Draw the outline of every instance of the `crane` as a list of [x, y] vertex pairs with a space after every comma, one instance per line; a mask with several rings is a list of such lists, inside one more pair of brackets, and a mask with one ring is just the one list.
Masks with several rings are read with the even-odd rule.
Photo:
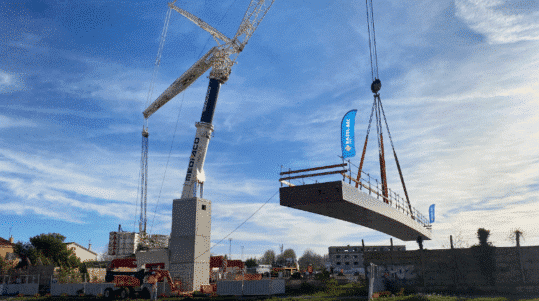
[[151, 104], [144, 110], [143, 115], [147, 119], [170, 100], [186, 89], [211, 67], [208, 87], [200, 121], [195, 124], [197, 129], [192, 148], [182, 192], [181, 199], [197, 197], [197, 183], [200, 187], [200, 196], [203, 196], [203, 184], [205, 180], [204, 165], [207, 149], [214, 129], [212, 123], [215, 109], [221, 85], [227, 81], [231, 72], [231, 68], [239, 55], [275, 0], [252, 0], [234, 37], [231, 39], [214, 28], [199, 18], [184, 10], [174, 5], [176, 1], [168, 4], [169, 8], [176, 11], [212, 35], [218, 45], [212, 48], [204, 55], [183, 74], [178, 78]]
[[373, 12], [373, 7], [372, 0], [366, 0], [367, 22], [368, 26], [371, 69], [371, 89], [374, 99], [372, 107], [365, 141], [357, 177], [356, 188], [358, 188], [365, 157], [368, 139], [374, 113], [376, 121], [377, 138], [378, 142], [379, 155], [380, 171], [382, 191], [384, 197], [384, 202], [388, 203], [388, 191], [383, 136], [383, 126], [382, 121], [384, 121], [385, 125], [390, 141], [395, 159], [401, 182], [412, 219], [415, 219], [408, 195], [401, 169], [393, 143], [385, 114], [380, 97], [379, 91], [381, 90], [382, 85], [379, 78], [377, 52], [376, 48], [375, 27]]

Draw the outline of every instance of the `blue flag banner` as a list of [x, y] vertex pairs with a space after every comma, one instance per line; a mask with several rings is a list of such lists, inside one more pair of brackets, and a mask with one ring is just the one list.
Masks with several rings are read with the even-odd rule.
[[352, 110], [347, 112], [343, 118], [341, 124], [341, 142], [342, 156], [344, 160], [349, 157], [353, 157], [356, 155], [355, 146], [355, 136], [354, 132], [355, 124], [355, 117], [358, 110]]
[[429, 208], [429, 215], [430, 223], [433, 223], [435, 220], [435, 206], [433, 203]]

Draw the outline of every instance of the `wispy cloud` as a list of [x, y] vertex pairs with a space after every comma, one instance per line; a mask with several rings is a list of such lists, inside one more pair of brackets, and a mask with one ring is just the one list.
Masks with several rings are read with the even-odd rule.
[[7, 71], [0, 70], [0, 94], [8, 94], [25, 89], [25, 86], [23, 78], [20, 74], [11, 73], [5, 72]]
[[24, 127], [36, 127], [37, 123], [25, 118], [19, 118], [15, 119], [4, 115], [0, 115], [0, 128], [7, 129], [5, 128]]
[[539, 11], [527, 11], [519, 13], [509, 12], [508, 3], [513, 1], [495, 0], [497, 1], [469, 0], [456, 0], [455, 4], [457, 8], [457, 15], [461, 18], [474, 30], [486, 36], [489, 43], [496, 44], [514, 43], [521, 41], [539, 40], [539, 23], [537, 22], [539, 15]]

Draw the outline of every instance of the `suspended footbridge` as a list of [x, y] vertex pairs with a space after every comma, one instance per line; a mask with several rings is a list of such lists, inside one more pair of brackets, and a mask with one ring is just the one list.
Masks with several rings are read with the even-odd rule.
[[[334, 165], [300, 170], [282, 172], [280, 182], [285, 185], [280, 188], [280, 205], [342, 220], [366, 227], [389, 235], [404, 241], [415, 241], [420, 237], [424, 240], [431, 240], [431, 226], [426, 218], [396, 193], [388, 189], [388, 197], [384, 196], [380, 183], [372, 178], [366, 172], [358, 179], [352, 175], [351, 170], [346, 170], [347, 163]], [[308, 184], [293, 185], [290, 180], [313, 177], [327, 176], [341, 174], [342, 180]], [[303, 173], [318, 170], [339, 168], [336, 170], [307, 174]]]

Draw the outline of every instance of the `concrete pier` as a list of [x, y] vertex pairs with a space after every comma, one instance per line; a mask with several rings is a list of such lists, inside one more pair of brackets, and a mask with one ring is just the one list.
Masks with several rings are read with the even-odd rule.
[[183, 289], [189, 291], [196, 290], [200, 290], [200, 286], [209, 284], [210, 268], [210, 252], [211, 212], [211, 201], [199, 198], [188, 198], [186, 199], [177, 199], [173, 201], [172, 222], [172, 227], [169, 245], [170, 257], [170, 273], [173, 278], [177, 277], [181, 279], [182, 283]]

